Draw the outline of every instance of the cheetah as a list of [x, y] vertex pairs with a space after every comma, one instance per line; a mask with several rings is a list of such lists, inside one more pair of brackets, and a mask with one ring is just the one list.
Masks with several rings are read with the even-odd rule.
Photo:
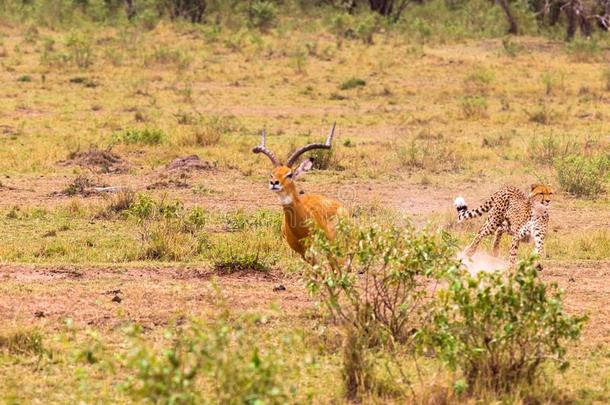
[[489, 211], [488, 219], [469, 246], [465, 250], [466, 256], [471, 257], [475, 252], [483, 237], [494, 234], [494, 238], [492, 252], [493, 256], [498, 256], [501, 238], [505, 232], [513, 237], [510, 249], [510, 263], [514, 265], [520, 240], [528, 241], [533, 237], [535, 245], [535, 250], [538, 255], [543, 255], [544, 239], [548, 226], [550, 197], [553, 193], [551, 186], [542, 184], [533, 184], [529, 196], [516, 187], [509, 185], [503, 187], [497, 191], [479, 207], [473, 210], [468, 210], [465, 200], [461, 196], [455, 199], [454, 204], [458, 213], [458, 222], [480, 216]]

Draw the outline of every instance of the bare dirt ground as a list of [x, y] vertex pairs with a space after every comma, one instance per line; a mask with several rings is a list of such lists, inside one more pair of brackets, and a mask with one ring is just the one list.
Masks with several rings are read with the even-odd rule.
[[[420, 223], [426, 222], [420, 217], [453, 211], [453, 199], [461, 194], [471, 206], [478, 206], [503, 183], [463, 184], [450, 187], [419, 185], [409, 181], [380, 179], [373, 181], [340, 181], [320, 183], [300, 181], [299, 185], [306, 193], [318, 193], [334, 197], [349, 206], [368, 204], [378, 204], [387, 208], [396, 209]], [[136, 176], [128, 174], [105, 174], [94, 176], [100, 183], [137, 192], [149, 191], [157, 188], [150, 185], [169, 183], [167, 187], [159, 187], [157, 192], [181, 201], [187, 206], [198, 204], [208, 209], [221, 211], [241, 209], [254, 210], [261, 208], [279, 208], [276, 197], [267, 191], [266, 178], [248, 178], [236, 173], [213, 171], [190, 173], [182, 180], [184, 187], [171, 187], [173, 177], [155, 172]], [[9, 208], [16, 205], [34, 206], [52, 208], [66, 204], [70, 197], [59, 194], [75, 177], [66, 175], [49, 175], [16, 179], [4, 179], [0, 188], [0, 208]], [[572, 231], [582, 229], [610, 228], [610, 210], [578, 206], [578, 200], [562, 195], [556, 195], [552, 204], [551, 227], [556, 231]], [[104, 195], [87, 198], [90, 202], [103, 201]], [[212, 191], [206, 194], [197, 193], [197, 187]], [[527, 185], [517, 185], [525, 189]]]
[[[281, 273], [238, 273], [226, 276], [214, 276], [206, 269], [194, 267], [168, 267], [150, 268], [134, 267], [96, 268], [61, 266], [4, 265], [0, 267], [0, 323], [7, 325], [25, 322], [52, 330], [60, 328], [68, 318], [83, 327], [111, 329], [130, 323], [137, 323], [146, 328], [161, 327], [193, 317], [212, 316], [218, 309], [219, 293], [230, 307], [245, 312], [268, 313], [286, 320], [302, 319], [312, 313], [314, 302], [297, 276]], [[590, 318], [584, 334], [586, 344], [610, 344], [610, 284], [604, 281], [610, 277], [610, 263], [581, 263], [559, 264], [549, 263], [542, 272], [543, 280], [557, 283], [565, 292], [565, 306], [570, 313], [588, 312]], [[286, 288], [277, 290], [280, 284]]]

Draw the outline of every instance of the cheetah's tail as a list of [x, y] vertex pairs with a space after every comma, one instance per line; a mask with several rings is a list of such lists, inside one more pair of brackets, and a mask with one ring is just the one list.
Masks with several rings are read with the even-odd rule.
[[458, 222], [468, 219], [481, 216], [485, 213], [488, 212], [492, 205], [492, 200], [491, 198], [487, 200], [479, 207], [473, 210], [468, 210], [468, 208], [465, 199], [462, 197], [457, 197], [454, 201], [454, 206], [456, 207], [458, 214]]

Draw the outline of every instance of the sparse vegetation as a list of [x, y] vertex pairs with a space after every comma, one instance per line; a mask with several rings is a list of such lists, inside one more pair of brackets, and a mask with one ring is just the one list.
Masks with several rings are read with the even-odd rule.
[[113, 142], [117, 143], [136, 144], [151, 145], [155, 145], [160, 143], [164, 140], [165, 136], [164, 132], [162, 130], [153, 128], [146, 128], [141, 130], [133, 128], [131, 129], [127, 129], [121, 132], [118, 132], [113, 135]]
[[514, 392], [520, 387], [526, 390], [539, 382], [539, 378], [544, 369], [545, 362], [554, 362], [561, 369], [567, 368], [566, 345], [580, 336], [586, 317], [567, 315], [562, 307], [562, 297], [555, 284], [548, 286], [538, 278], [538, 270], [530, 258], [505, 275], [500, 272], [489, 273], [481, 272], [475, 278], [456, 271], [449, 273], [448, 288], [440, 292], [438, 306], [434, 312], [430, 335], [440, 358], [452, 368], [458, 368], [464, 377], [467, 389], [476, 392], [490, 391], [496, 394]]
[[486, 98], [481, 96], [463, 97], [461, 104], [461, 109], [463, 114], [465, 118], [483, 118], [487, 117], [487, 112], [488, 106]]
[[364, 80], [356, 78], [352, 78], [347, 80], [340, 85], [340, 89], [343, 90], [348, 90], [353, 89], [359, 87], [365, 86], [366, 82]]
[[598, 196], [604, 192], [607, 184], [610, 179], [610, 160], [607, 156], [588, 157], [580, 155], [569, 155], [557, 160], [555, 164], [555, 169], [557, 173], [557, 179], [563, 190], [578, 197], [588, 197], [593, 198]]

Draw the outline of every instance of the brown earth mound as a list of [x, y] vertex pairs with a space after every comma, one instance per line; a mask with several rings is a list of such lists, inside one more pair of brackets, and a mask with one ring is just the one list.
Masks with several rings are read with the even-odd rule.
[[187, 156], [177, 158], [170, 162], [165, 168], [158, 172], [156, 181], [146, 187], [148, 190], [170, 188], [189, 188], [190, 186], [187, 181], [191, 176], [191, 172], [210, 171], [216, 169], [216, 164], [209, 161], [202, 160], [196, 155], [189, 155]]
[[123, 173], [128, 170], [129, 166], [122, 158], [108, 150], [92, 149], [88, 151], [79, 151], [72, 153], [67, 160], [58, 162], [63, 165], [76, 165], [82, 167], [88, 168], [100, 173]]
[[181, 157], [174, 160], [165, 168], [169, 171], [204, 171], [213, 170], [216, 168], [216, 164], [212, 162], [202, 160], [196, 155], [188, 155], [190, 156]]

